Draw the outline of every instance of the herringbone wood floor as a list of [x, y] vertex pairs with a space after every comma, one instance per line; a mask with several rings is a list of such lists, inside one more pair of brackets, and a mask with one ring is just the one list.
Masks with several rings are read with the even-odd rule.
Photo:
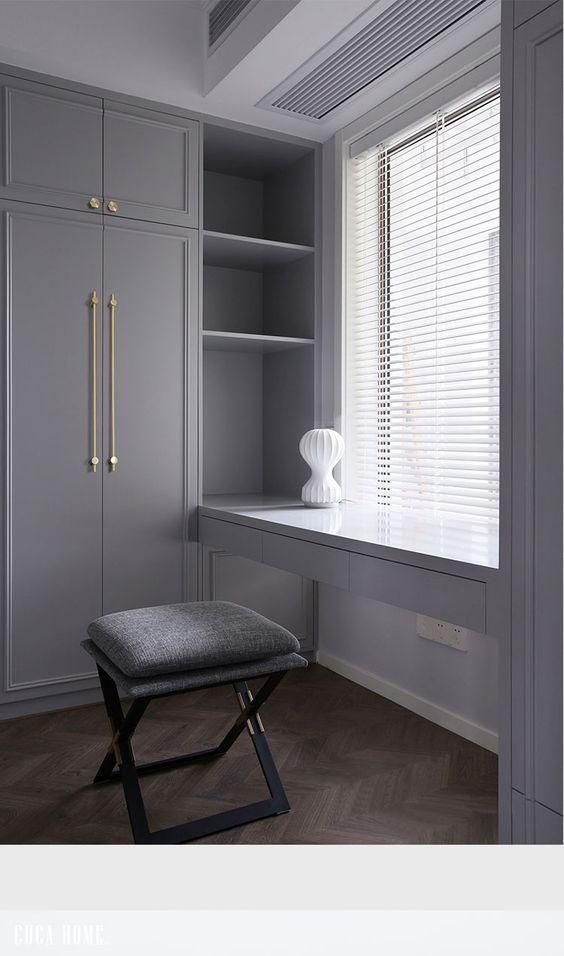
[[[292, 806], [292, 812], [203, 840], [209, 843], [332, 844], [476, 844], [496, 842], [497, 819], [496, 758], [488, 752], [315, 664], [287, 676], [262, 712], [269, 740]], [[132, 842], [120, 784], [94, 788], [89, 785], [108, 743], [108, 724], [102, 704], [0, 722], [0, 831], [2, 843], [91, 844]], [[210, 764], [190, 767], [142, 780], [151, 828], [167, 826], [266, 797], [265, 786], [248, 737], [244, 734], [228, 755]], [[136, 758], [142, 760], [200, 749], [219, 739], [238, 711], [232, 688], [210, 690], [152, 702], [135, 738]]]

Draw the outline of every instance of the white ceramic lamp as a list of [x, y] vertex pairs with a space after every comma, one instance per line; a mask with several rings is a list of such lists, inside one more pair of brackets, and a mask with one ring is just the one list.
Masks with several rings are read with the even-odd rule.
[[331, 429], [324, 428], [311, 430], [304, 434], [300, 441], [299, 446], [300, 453], [311, 469], [312, 475], [303, 487], [301, 495], [303, 503], [309, 507], [327, 508], [336, 506], [341, 500], [341, 488], [332, 475], [332, 470], [342, 457], [344, 450], [344, 441], [341, 435]]

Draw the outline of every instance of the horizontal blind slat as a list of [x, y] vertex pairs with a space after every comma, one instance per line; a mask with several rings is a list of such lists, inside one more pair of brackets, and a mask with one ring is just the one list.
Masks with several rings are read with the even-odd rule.
[[478, 105], [479, 94], [445, 123], [441, 114], [426, 122], [423, 137], [374, 148], [348, 161], [346, 263], [345, 493], [349, 499], [374, 501], [402, 509], [490, 521], [498, 517], [499, 478], [499, 96]]

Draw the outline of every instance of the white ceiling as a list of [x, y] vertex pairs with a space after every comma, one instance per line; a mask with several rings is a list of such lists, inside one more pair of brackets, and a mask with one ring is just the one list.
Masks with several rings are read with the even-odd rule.
[[490, 0], [463, 24], [433, 44], [351, 100], [321, 123], [277, 113], [255, 105], [324, 48], [341, 42], [379, 12], [391, 0], [258, 0], [212, 54], [207, 57], [207, 13], [214, 0], [0, 0], [0, 61], [9, 64], [193, 110], [322, 141], [452, 53], [488, 31], [499, 21], [499, 0]]

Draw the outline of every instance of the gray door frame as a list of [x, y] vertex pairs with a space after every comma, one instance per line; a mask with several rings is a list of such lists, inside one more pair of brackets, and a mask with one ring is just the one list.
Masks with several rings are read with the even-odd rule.
[[[502, 645], [500, 707], [502, 741], [500, 786], [501, 842], [525, 843], [562, 842], [561, 792], [562, 742], [562, 520], [561, 479], [562, 463], [562, 362], [561, 311], [553, 301], [555, 287], [561, 289], [561, 253], [556, 252], [558, 226], [545, 215], [551, 203], [545, 198], [543, 227], [539, 228], [535, 217], [544, 182], [552, 175], [556, 146], [547, 142], [554, 129], [555, 143], [562, 142], [550, 114], [540, 115], [538, 111], [554, 109], [561, 87], [561, 75], [554, 75], [555, 95], [536, 101], [538, 50], [562, 28], [562, 3], [502, 1], [502, 187], [501, 274], [502, 374], [511, 430], [503, 438], [511, 454], [511, 471], [502, 473], [502, 480], [510, 490], [511, 514], [505, 517], [511, 532], [511, 581], [508, 638]], [[555, 196], [554, 210], [562, 209]], [[543, 160], [542, 149], [550, 150]]]

